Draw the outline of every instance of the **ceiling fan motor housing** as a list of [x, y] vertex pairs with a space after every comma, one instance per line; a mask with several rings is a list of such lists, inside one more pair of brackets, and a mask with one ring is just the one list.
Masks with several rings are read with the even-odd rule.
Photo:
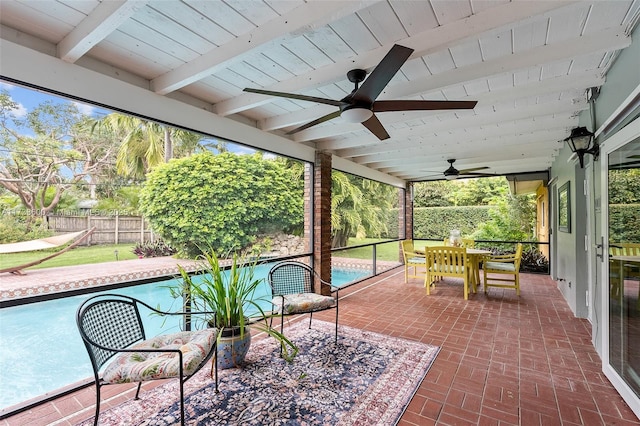
[[350, 82], [357, 84], [365, 80], [366, 74], [367, 74], [365, 70], [359, 69], [352, 69], [354, 70], [350, 70], [347, 74], [347, 77]]

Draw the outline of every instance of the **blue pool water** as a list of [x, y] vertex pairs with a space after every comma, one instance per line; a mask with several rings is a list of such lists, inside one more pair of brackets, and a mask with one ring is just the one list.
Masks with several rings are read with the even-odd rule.
[[[89, 359], [78, 333], [75, 321], [76, 308], [90, 295], [84, 295], [14, 307], [0, 309], [0, 409], [5, 408], [54, 391], [93, 376]], [[153, 306], [160, 306], [161, 310], [180, 311], [180, 301], [172, 299], [166, 286], [173, 281], [169, 280], [139, 286], [113, 290], [108, 292], [133, 296]], [[178, 330], [178, 319], [172, 317], [171, 321], [155, 316], [142, 317], [147, 327], [147, 335], [152, 336], [169, 329]], [[335, 269], [331, 272], [334, 285], [340, 286], [363, 278], [368, 275], [368, 271]], [[264, 281], [256, 292], [257, 298], [269, 294], [268, 284]], [[256, 267], [257, 278], [266, 277], [270, 265]]]

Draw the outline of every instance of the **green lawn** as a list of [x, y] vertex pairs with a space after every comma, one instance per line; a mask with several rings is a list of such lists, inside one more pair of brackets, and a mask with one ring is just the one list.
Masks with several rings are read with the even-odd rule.
[[[110, 245], [80, 246], [41, 264], [30, 268], [35, 269], [107, 262], [116, 260], [115, 250], [117, 250], [119, 260], [134, 259], [138, 257], [132, 253], [135, 244], [121, 244], [117, 245]], [[40, 259], [54, 253], [59, 250], [44, 250], [40, 251], [0, 255], [0, 269], [16, 266]], [[397, 261], [399, 254], [399, 244], [397, 240], [377, 246], [377, 260]], [[372, 259], [372, 247], [363, 247], [336, 252], [337, 257], [349, 257], [361, 259]], [[386, 241], [385, 239], [364, 238], [364, 239], [352, 238], [348, 241], [350, 246]], [[425, 245], [435, 245], [439, 242], [431, 241], [426, 241], [422, 243], [416, 240], [416, 246]]]
[[[117, 250], [119, 260], [135, 259], [137, 257], [132, 251], [136, 244], [113, 244], [111, 245], [79, 246], [63, 254], [38, 265], [31, 267], [30, 269], [48, 268], [55, 267], [107, 262], [116, 260], [115, 250]], [[59, 250], [46, 250], [0, 255], [0, 269], [6, 268], [23, 264], [43, 258]]]
[[[397, 261], [399, 254], [399, 243], [396, 241], [378, 245], [376, 249], [377, 259], [382, 260]], [[348, 257], [362, 259], [372, 259], [372, 247], [364, 247], [360, 248], [350, 249], [334, 252], [334, 255], [338, 257]], [[348, 244], [351, 246], [386, 241], [386, 239], [380, 239], [366, 238], [362, 239], [356, 238], [350, 238]]]
[[[399, 261], [399, 247], [400, 243], [396, 241], [378, 245], [376, 249], [377, 258], [378, 260]], [[361, 247], [363, 248], [347, 249], [342, 251], [334, 252], [334, 255], [338, 257], [349, 257], [361, 259], [372, 259], [372, 247]], [[380, 239], [366, 238], [362, 239], [354, 238], [349, 238], [349, 246], [355, 246], [363, 244], [370, 244], [372, 243], [386, 241], [386, 239]], [[419, 248], [426, 246], [433, 246], [442, 245], [442, 241], [414, 240], [414, 247]]]

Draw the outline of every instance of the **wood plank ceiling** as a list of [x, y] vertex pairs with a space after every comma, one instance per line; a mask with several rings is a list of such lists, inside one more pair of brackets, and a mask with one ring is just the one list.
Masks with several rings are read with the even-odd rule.
[[[632, 31], [640, 12], [640, 0], [582, 1], [438, 0], [335, 1], [269, 0], [181, 1], [73, 0], [29, 1], [0, 1], [0, 39], [29, 46], [50, 46], [55, 55], [68, 63], [132, 81], [156, 93], [194, 104], [208, 103], [214, 113], [316, 148], [407, 181], [442, 179], [449, 158], [455, 158], [457, 169], [489, 167], [482, 172], [498, 174], [548, 170], [570, 129], [578, 125], [578, 114], [589, 107], [584, 90], [602, 85], [618, 51], [630, 45]], [[246, 87], [288, 92], [339, 100], [354, 90], [345, 73], [356, 67], [371, 71], [395, 43], [415, 50], [377, 99], [478, 100], [474, 110], [384, 112], [376, 114], [391, 137], [381, 141], [360, 124], [347, 123], [339, 117], [288, 136], [288, 131], [337, 109], [333, 106], [243, 92]]]

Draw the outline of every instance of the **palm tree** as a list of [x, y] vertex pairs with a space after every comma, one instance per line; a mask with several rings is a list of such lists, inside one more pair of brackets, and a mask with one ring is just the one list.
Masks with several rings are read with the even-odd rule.
[[200, 141], [203, 137], [197, 133], [167, 126], [151, 121], [144, 120], [133, 116], [117, 113], [111, 113], [95, 123], [96, 127], [108, 128], [122, 141], [116, 159], [116, 168], [119, 174], [136, 179], [142, 179], [150, 169], [159, 164], [169, 161], [174, 155], [174, 145], [177, 152], [190, 154], [196, 151]]
[[387, 231], [386, 220], [387, 212], [393, 207], [393, 203], [397, 198], [397, 190], [390, 186], [366, 179], [334, 171], [332, 177], [332, 248], [346, 247], [349, 237], [360, 235], [371, 237], [379, 236]]

